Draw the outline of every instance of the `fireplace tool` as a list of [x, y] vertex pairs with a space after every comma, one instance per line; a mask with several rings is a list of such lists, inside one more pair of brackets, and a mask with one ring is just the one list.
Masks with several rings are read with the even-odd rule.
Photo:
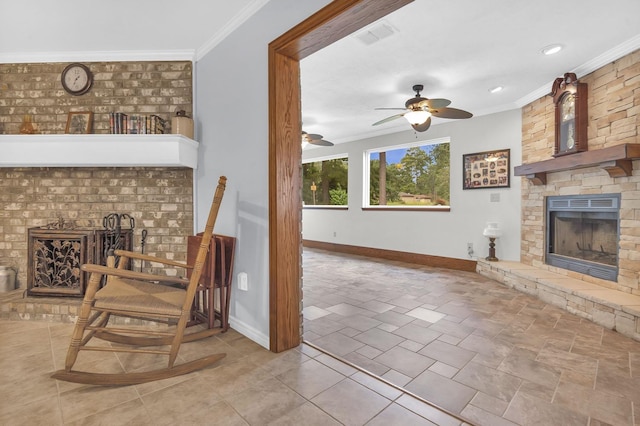
[[[145, 254], [145, 247], [147, 235], [147, 230], [145, 229], [143, 229], [141, 233], [141, 254]], [[140, 272], [144, 272], [143, 271], [144, 260], [141, 260], [140, 265]]]
[[[114, 255], [115, 250], [124, 248], [124, 241], [122, 237], [122, 220], [129, 220], [129, 228], [133, 230], [135, 227], [135, 219], [128, 214], [124, 213], [120, 214], [116, 213], [111, 213], [103, 218], [103, 226], [106, 230], [103, 254], [105, 260], [110, 256]], [[116, 255], [116, 264], [119, 258]]]

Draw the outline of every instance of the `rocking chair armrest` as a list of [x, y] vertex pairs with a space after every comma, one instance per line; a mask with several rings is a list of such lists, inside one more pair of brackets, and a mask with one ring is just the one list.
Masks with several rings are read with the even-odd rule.
[[148, 281], [155, 281], [163, 283], [177, 283], [185, 286], [189, 284], [189, 280], [185, 278], [158, 275], [134, 271], [116, 268], [113, 268], [101, 265], [91, 264], [83, 264], [81, 267], [82, 270], [87, 272], [132, 279]]
[[176, 261], [164, 258], [153, 256], [143, 254], [131, 251], [123, 250], [118, 250], [113, 251], [115, 255], [132, 259], [143, 260], [153, 262], [161, 263], [167, 265], [179, 267], [188, 269], [192, 269], [193, 265], [189, 265], [184, 262]]

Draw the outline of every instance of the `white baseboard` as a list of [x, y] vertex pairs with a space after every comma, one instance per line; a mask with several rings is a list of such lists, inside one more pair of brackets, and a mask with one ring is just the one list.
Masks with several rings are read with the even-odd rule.
[[230, 316], [229, 321], [230, 326], [235, 330], [255, 342], [267, 349], [270, 349], [270, 341], [269, 336], [266, 335], [252, 327], [232, 316]]

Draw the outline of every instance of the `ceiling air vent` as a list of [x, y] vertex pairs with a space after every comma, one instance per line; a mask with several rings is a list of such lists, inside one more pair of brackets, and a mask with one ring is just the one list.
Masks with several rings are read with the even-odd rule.
[[370, 45], [377, 42], [382, 39], [386, 38], [394, 34], [396, 31], [391, 25], [384, 21], [380, 21], [375, 23], [356, 34], [355, 33], [355, 37], [363, 43], [367, 45]]

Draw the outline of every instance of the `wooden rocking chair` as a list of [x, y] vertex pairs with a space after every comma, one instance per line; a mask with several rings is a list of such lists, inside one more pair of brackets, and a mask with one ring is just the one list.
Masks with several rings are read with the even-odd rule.
[[[213, 233], [214, 226], [226, 185], [226, 177], [220, 176], [194, 265], [118, 249], [115, 254], [121, 257], [116, 268], [113, 259], [107, 266], [88, 264], [82, 265], [82, 269], [91, 275], [67, 354], [64, 370], [56, 371], [51, 377], [61, 380], [78, 383], [104, 385], [128, 385], [148, 382], [185, 374], [213, 364], [225, 357], [225, 353], [215, 354], [174, 366], [181, 343], [191, 342], [222, 332], [221, 328], [208, 329], [186, 334], [185, 329], [190, 318], [192, 306]], [[100, 373], [72, 370], [81, 350], [168, 355], [168, 367], [144, 372]], [[124, 269], [128, 259], [136, 259], [191, 269], [190, 279], [143, 273]], [[148, 327], [107, 326], [111, 316], [140, 319], [170, 324], [166, 330]], [[94, 337], [111, 343], [105, 345], [87, 345]], [[107, 276], [107, 284], [99, 290], [102, 276]], [[158, 349], [149, 346], [168, 347]]]

